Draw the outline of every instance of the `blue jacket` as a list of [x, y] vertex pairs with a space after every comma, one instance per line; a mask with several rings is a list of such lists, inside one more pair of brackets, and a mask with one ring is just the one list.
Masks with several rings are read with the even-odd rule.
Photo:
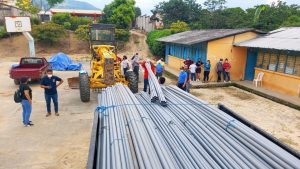
[[204, 71], [210, 71], [211, 65], [210, 63], [205, 63], [204, 67]]

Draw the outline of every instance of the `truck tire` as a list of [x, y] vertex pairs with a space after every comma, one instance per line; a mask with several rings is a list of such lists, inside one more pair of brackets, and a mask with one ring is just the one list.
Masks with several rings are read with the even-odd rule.
[[90, 100], [90, 90], [89, 77], [87, 73], [80, 73], [79, 76], [79, 86], [80, 94], [80, 98], [82, 102], [89, 102]]
[[125, 79], [128, 81], [128, 85], [129, 89], [133, 92], [131, 93], [138, 93], [138, 79], [136, 75], [133, 71], [127, 71], [125, 75]]
[[20, 81], [16, 79], [14, 79], [14, 83], [15, 85], [19, 85], [20, 83]]

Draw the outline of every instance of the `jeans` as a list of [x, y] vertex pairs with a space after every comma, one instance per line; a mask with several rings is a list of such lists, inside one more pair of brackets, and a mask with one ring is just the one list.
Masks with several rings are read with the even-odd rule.
[[191, 79], [192, 81], [196, 81], [196, 73], [191, 73]]
[[205, 82], [209, 80], [209, 77], [210, 71], [204, 71], [204, 77], [203, 81]]
[[126, 74], [126, 73], [128, 69], [129, 68], [123, 68], [123, 72], [125, 76]]
[[157, 73], [159, 72], [157, 72], [156, 71], [156, 76], [159, 80], [160, 76], [161, 78], [163, 73], [161, 72]]
[[22, 103], [23, 113], [23, 124], [29, 124], [31, 112], [32, 110], [32, 106], [29, 102], [28, 100], [22, 100], [21, 105]]
[[51, 113], [51, 98], [53, 101], [54, 105], [55, 113], [58, 113], [58, 96], [57, 94], [51, 95], [45, 94], [45, 98], [47, 107], [47, 112], [50, 113]]
[[190, 93], [190, 86], [191, 86], [189, 81], [186, 82], [186, 87], [185, 88], [187, 93]]
[[186, 90], [186, 86], [184, 87], [183, 88], [184, 83], [178, 83], [178, 87], [183, 90], [185, 91]]
[[148, 79], [144, 79], [144, 87], [143, 91], [146, 92], [147, 92], [147, 90], [149, 83]]
[[228, 81], [230, 81], [230, 72], [225, 72], [224, 70], [224, 80], [225, 82], [227, 77], [228, 77]]
[[[217, 82], [220, 82], [221, 80], [222, 71], [219, 71], [217, 72], [218, 76]], [[225, 79], [225, 71], [224, 73], [224, 81]]]
[[136, 75], [138, 80], [139, 80], [139, 66], [134, 66], [133, 71]]

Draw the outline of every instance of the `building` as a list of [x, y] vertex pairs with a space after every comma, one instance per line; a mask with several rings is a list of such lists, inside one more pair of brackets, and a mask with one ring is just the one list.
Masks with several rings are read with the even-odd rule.
[[67, 9], [49, 9], [51, 10], [47, 12], [43, 11], [40, 12], [39, 15], [42, 19], [42, 21], [47, 21], [51, 20], [51, 19], [54, 14], [61, 13], [69, 13], [73, 16], [82, 17], [86, 17], [93, 18], [94, 22], [96, 22], [97, 18], [99, 18], [105, 14], [100, 11], [101, 10], [85, 10]]
[[256, 38], [251, 40], [240, 42], [241, 43], [236, 42], [235, 45], [236, 47], [247, 48], [247, 62], [246, 67], [245, 80], [252, 80], [260, 72], [264, 72], [263, 83], [263, 87], [283, 93], [288, 94], [294, 96], [300, 96], [300, 27], [292, 27], [288, 28], [283, 28], [276, 30], [270, 32], [264, 36]]
[[228, 58], [232, 66], [231, 71], [231, 76], [232, 80], [243, 80], [245, 75], [245, 71], [247, 56], [247, 48], [234, 46], [234, 44], [240, 42], [256, 38], [262, 32], [252, 29], [212, 29], [210, 30], [193, 30], [180, 33], [158, 39], [158, 41], [165, 43], [165, 57], [166, 61], [171, 68], [179, 70], [183, 65], [184, 60], [188, 57], [192, 60], [195, 61], [201, 60], [204, 64], [208, 60], [210, 60], [212, 65], [211, 70], [210, 81], [217, 81], [216, 65], [220, 58]]
[[0, 2], [0, 25], [3, 25], [5, 21], [5, 16], [21, 16], [22, 13], [22, 16], [30, 16], [30, 13], [22, 11], [22, 10], [18, 8], [13, 5], [8, 5], [13, 3], [13, 1], [5, 1], [5, 4], [4, 2]]
[[16, 0], [0, 0], [0, 4], [1, 3], [11, 6], [15, 6], [16, 2]]
[[135, 23], [135, 27], [146, 32], [150, 32], [156, 29], [162, 29], [164, 26], [161, 16], [157, 13], [157, 14], [150, 16], [152, 17], [145, 15], [137, 17]]

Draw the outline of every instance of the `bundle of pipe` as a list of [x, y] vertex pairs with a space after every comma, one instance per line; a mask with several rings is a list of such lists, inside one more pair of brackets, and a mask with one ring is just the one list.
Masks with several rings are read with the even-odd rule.
[[158, 99], [159, 99], [161, 105], [165, 107], [167, 104], [166, 99], [162, 91], [162, 89], [158, 81], [151, 68], [150, 60], [145, 63], [145, 66], [148, 72], [148, 76], [149, 84], [150, 89], [151, 101], [154, 102]]
[[128, 88], [120, 84], [106, 89], [99, 96], [99, 109], [100, 113], [99, 118], [100, 124], [99, 139], [97, 155], [97, 168], [125, 168], [123, 169], [144, 168], [184, 169], [213, 168], [300, 168], [300, 160], [243, 124], [216, 108], [202, 101], [174, 86], [170, 86], [162, 90], [168, 99], [168, 107], [163, 107], [158, 104], [152, 103], [150, 96], [145, 92], [133, 95]]

